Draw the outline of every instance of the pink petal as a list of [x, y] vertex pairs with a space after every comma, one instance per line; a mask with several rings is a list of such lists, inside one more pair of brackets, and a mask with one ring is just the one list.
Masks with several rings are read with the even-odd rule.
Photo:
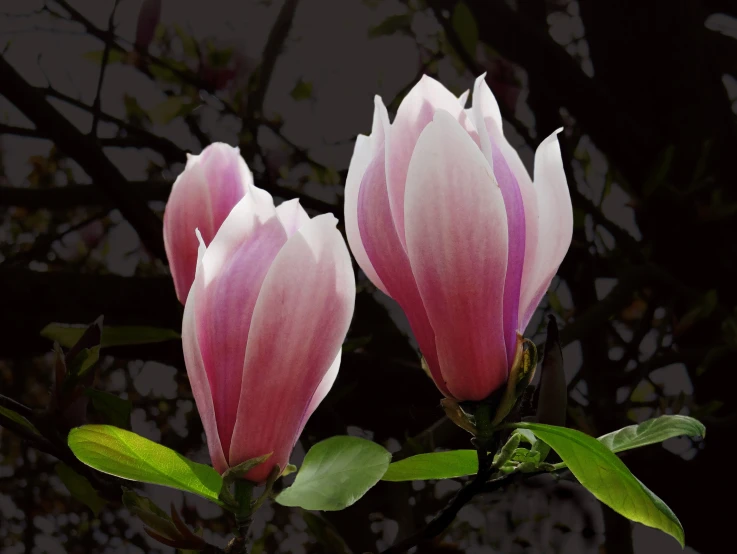
[[202, 266], [202, 261], [205, 251], [205, 244], [198, 231], [197, 236], [200, 245], [197, 266], [196, 276], [185, 306], [182, 329], [182, 341], [186, 367], [194, 398], [202, 421], [213, 466], [221, 474], [229, 467], [225, 458], [218, 430], [212, 394], [207, 373], [200, 350], [197, 329], [198, 313], [196, 306], [198, 299], [204, 292], [204, 278]]
[[469, 94], [470, 94], [470, 90], [467, 90], [461, 94], [458, 98], [458, 100], [462, 108], [465, 108]]
[[353, 312], [355, 300], [355, 279], [348, 250], [342, 237], [335, 227], [337, 220], [330, 214], [314, 217], [288, 240], [273, 262], [264, 282], [255, 308], [247, 346], [238, 416], [229, 458], [232, 465], [273, 451], [268, 461], [249, 472], [247, 478], [256, 482], [264, 481], [274, 464], [285, 466], [306, 412], [316, 391], [330, 369], [346, 335]]
[[197, 260], [197, 244], [194, 232], [197, 227], [210, 240], [214, 234], [211, 209], [209, 209], [210, 199], [201, 167], [196, 164], [191, 168], [188, 162], [186, 169], [175, 180], [165, 209], [163, 227], [166, 252], [178, 299], [184, 305], [195, 275]]
[[504, 292], [504, 325], [508, 358], [512, 358], [516, 350], [521, 286], [525, 256], [526, 241], [525, 212], [522, 194], [517, 180], [506, 160], [499, 145], [505, 139], [494, 131], [493, 139], [487, 131], [487, 122], [493, 131], [501, 117], [495, 98], [484, 80], [485, 73], [475, 81], [472, 111], [474, 123], [478, 131], [481, 150], [492, 168], [503, 197], [507, 216], [509, 240], [507, 270]]
[[188, 155], [185, 169], [175, 182], [166, 207], [164, 218], [164, 237], [171, 270], [179, 300], [184, 303], [194, 277], [197, 255], [196, 243], [192, 239], [195, 228], [199, 228], [206, 245], [210, 243], [232, 208], [247, 192], [252, 183], [252, 176], [238, 150], [224, 143], [213, 143], [204, 149], [200, 155]]
[[[357, 213], [360, 184], [367, 167], [374, 155], [378, 145], [383, 143], [384, 137], [384, 130], [381, 121], [380, 110], [386, 111], [380, 98], [376, 96], [372, 134], [370, 138], [360, 134], [357, 138], [352, 158], [350, 162], [345, 185], [344, 212], [346, 234], [349, 246], [359, 266], [373, 284], [383, 292], [388, 295], [386, 288], [373, 267], [367, 255], [360, 236]], [[385, 116], [388, 122], [388, 115]]]
[[386, 139], [386, 156], [388, 189], [392, 214], [401, 244], [406, 248], [404, 216], [405, 189], [408, 167], [418, 138], [423, 130], [432, 120], [437, 109], [444, 109], [459, 120], [466, 119], [461, 102], [439, 82], [425, 75], [411, 90], [402, 101], [398, 109], [397, 114]]
[[228, 453], [231, 443], [231, 437], [236, 421], [247, 340], [255, 305], [264, 280], [273, 260], [287, 240], [287, 235], [278, 217], [270, 197], [264, 198], [260, 189], [253, 187], [251, 192], [235, 206], [206, 251], [202, 260], [204, 292], [198, 299], [198, 337], [203, 360], [208, 373], [223, 450]]
[[534, 187], [537, 198], [537, 208], [539, 216], [539, 233], [535, 250], [530, 264], [532, 268], [529, 275], [524, 276], [521, 306], [522, 314], [521, 323], [526, 326], [549, 286], [568, 250], [572, 239], [573, 227], [573, 216], [571, 200], [562, 160], [560, 148], [557, 137], [562, 128], [557, 130], [545, 139], [538, 147], [535, 154]]
[[241, 156], [238, 148], [224, 143], [213, 143], [204, 149], [200, 156], [200, 160], [211, 197], [211, 207], [213, 211], [213, 220], [216, 231], [226, 218], [235, 204], [244, 196], [253, 182], [253, 177], [245, 162]]
[[338, 353], [330, 367], [315, 391], [303, 416], [298, 431], [295, 436], [294, 445], [301, 435], [304, 428], [310, 417], [325, 398], [334, 384], [337, 377], [341, 362], [342, 348]]
[[440, 110], [420, 137], [409, 167], [405, 208], [408, 255], [435, 337], [440, 367], [450, 393], [458, 400], [482, 400], [506, 382], [508, 371], [503, 316], [503, 296], [507, 265], [507, 219], [502, 194], [481, 151], [453, 115]]
[[301, 206], [298, 199], [293, 199], [281, 203], [276, 209], [276, 211], [288, 237], [290, 237], [303, 225], [310, 220], [309, 216]]
[[362, 180], [358, 202], [358, 222], [362, 241], [372, 265], [386, 287], [388, 294], [400, 304], [408, 319], [421, 351], [427, 362], [434, 381], [443, 394], [448, 395], [448, 390], [443, 380], [437, 360], [434, 333], [429, 321], [406, 254], [400, 242], [392, 216], [387, 189], [383, 147], [369, 165]]

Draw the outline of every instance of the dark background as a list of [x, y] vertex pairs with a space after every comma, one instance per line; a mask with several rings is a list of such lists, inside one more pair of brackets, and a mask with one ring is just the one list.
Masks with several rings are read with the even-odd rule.
[[[596, 436], [664, 412], [697, 416], [709, 429], [705, 440], [676, 439], [623, 456], [633, 473], [673, 509], [686, 529], [687, 552], [717, 553], [731, 542], [730, 498], [735, 494], [728, 447], [736, 431], [733, 354], [737, 343], [736, 185], [737, 3], [727, 0], [463, 0], [327, 0], [163, 2], [161, 13], [139, 16], [142, 0], [9, 0], [1, 3], [0, 114], [0, 393], [41, 411], [48, 405], [52, 376], [52, 342], [39, 333], [49, 322], [89, 323], [103, 313], [106, 325], [148, 325], [180, 330], [181, 314], [163, 252], [160, 217], [172, 182], [182, 169], [185, 155], [218, 140], [239, 146], [259, 185], [281, 199], [298, 197], [311, 213], [333, 211], [342, 221], [342, 187], [356, 134], [370, 132], [373, 94], [380, 94], [392, 115], [403, 95], [426, 72], [460, 95], [483, 71], [502, 108], [506, 133], [530, 168], [536, 144], [558, 127], [575, 213], [574, 237], [568, 255], [526, 334], [541, 343], [544, 314], [555, 313], [560, 323], [570, 395], [568, 425]], [[422, 372], [402, 314], [358, 272], [359, 294], [338, 382], [307, 426], [292, 461], [299, 462], [308, 446], [331, 435], [349, 433], [371, 438], [406, 456], [414, 443], [424, 449], [468, 447], [467, 434], [440, 420], [439, 393]], [[545, 478], [474, 500], [437, 544], [421, 552], [665, 554], [681, 550], [671, 537], [616, 516], [577, 485]], [[121, 503], [109, 502], [97, 516], [71, 497], [55, 472], [56, 461], [3, 428], [0, 432], [0, 550], [4, 552], [172, 552], [148, 538]], [[383, 548], [421, 526], [460, 485], [459, 480], [424, 485], [381, 483], [351, 509], [318, 517], [269, 503], [252, 528], [261, 552], [363, 552]], [[104, 348], [94, 387], [130, 400], [132, 429], [204, 463], [208, 458], [182, 359], [181, 344], [176, 340], [149, 345]], [[230, 525], [220, 510], [188, 494], [147, 486], [144, 492], [166, 508], [173, 501], [190, 525], [204, 527], [207, 540], [223, 545]], [[328, 538], [339, 532], [346, 546]]]

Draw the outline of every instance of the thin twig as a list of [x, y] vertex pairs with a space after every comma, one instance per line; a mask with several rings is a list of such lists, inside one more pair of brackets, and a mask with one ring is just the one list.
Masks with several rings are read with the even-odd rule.
[[93, 117], [90, 133], [93, 137], [97, 137], [100, 110], [101, 106], [101, 96], [105, 73], [107, 68], [110, 54], [112, 47], [112, 43], [114, 40], [114, 17], [118, 7], [119, 0], [115, 0], [111, 12], [108, 23], [108, 27], [107, 38], [105, 42], [95, 97], [92, 105]]
[[421, 530], [385, 550], [380, 554], [399, 554], [405, 552], [411, 548], [419, 545], [438, 536], [448, 528], [455, 518], [460, 510], [477, 495], [492, 492], [525, 479], [545, 473], [543, 471], [531, 473], [514, 473], [488, 482], [489, 472], [479, 472], [475, 477], [475, 478], [460, 490], [443, 510]]

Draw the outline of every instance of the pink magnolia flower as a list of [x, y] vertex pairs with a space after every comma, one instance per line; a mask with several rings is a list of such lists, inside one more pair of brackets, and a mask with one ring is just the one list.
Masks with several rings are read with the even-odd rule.
[[249, 183], [245, 196], [235, 205], [208, 246], [200, 232], [195, 278], [185, 305], [182, 334], [185, 361], [196, 404], [204, 425], [212, 464], [219, 473], [249, 459], [273, 452], [267, 461], [249, 471], [244, 477], [260, 484], [276, 464], [283, 470], [306, 422], [333, 385], [339, 369], [341, 348], [354, 310], [355, 280], [348, 248], [336, 227], [337, 220], [330, 214], [310, 218], [295, 199], [275, 207], [271, 195]]
[[459, 401], [484, 399], [506, 382], [516, 352], [518, 331], [523, 332], [567, 252], [572, 236], [572, 207], [555, 131], [537, 147], [533, 180], [503, 134], [500, 110], [482, 75], [475, 82], [472, 108], [464, 110], [467, 93], [459, 99], [431, 77], [424, 76], [402, 102], [392, 125], [380, 97], [376, 97], [372, 135], [358, 136], [346, 183], [345, 210], [347, 238], [357, 262], [372, 282], [400, 304], [408, 318], [435, 383], [444, 395]]
[[194, 235], [195, 229], [199, 229], [205, 244], [210, 244], [222, 224], [237, 202], [243, 198], [253, 181], [252, 175], [238, 149], [223, 143], [213, 143], [205, 148], [200, 155], [188, 155], [185, 169], [175, 181], [164, 214], [164, 235], [165, 245], [178, 299], [184, 304], [195, 276], [198, 250]]

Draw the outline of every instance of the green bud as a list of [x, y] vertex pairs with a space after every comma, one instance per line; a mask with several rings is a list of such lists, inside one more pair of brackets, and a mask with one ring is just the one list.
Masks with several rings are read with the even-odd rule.
[[511, 459], [515, 451], [519, 446], [521, 437], [517, 434], [513, 434], [506, 443], [500, 450], [498, 454], [497, 458], [494, 462], [494, 467], [502, 467], [505, 463]]
[[534, 375], [537, 362], [537, 355], [536, 348], [533, 342], [523, 337], [518, 332], [517, 339], [517, 348], [514, 362], [511, 369], [506, 389], [492, 422], [492, 426], [497, 426], [507, 417], [514, 407], [519, 398], [530, 383]]

